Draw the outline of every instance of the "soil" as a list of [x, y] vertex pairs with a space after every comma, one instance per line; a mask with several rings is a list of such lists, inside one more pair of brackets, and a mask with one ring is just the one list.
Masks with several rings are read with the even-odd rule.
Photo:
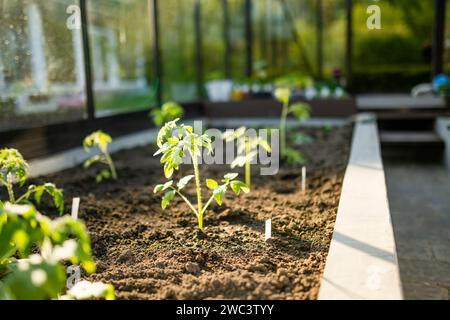
[[[161, 210], [160, 195], [153, 195], [154, 186], [165, 181], [159, 159], [152, 157], [154, 149], [150, 146], [131, 149], [113, 155], [120, 178], [119, 182], [111, 181], [100, 184], [95, 183], [95, 169], [83, 170], [81, 166], [53, 175], [35, 179], [32, 183], [53, 182], [64, 189], [68, 212], [72, 197], [81, 196], [80, 219], [84, 220], [91, 236], [93, 251], [97, 265], [97, 273], [88, 277], [92, 281], [101, 281], [111, 283], [115, 286], [117, 297], [121, 299], [316, 299], [320, 285], [334, 225], [345, 170], [348, 158], [351, 136], [351, 127], [335, 128], [331, 133], [326, 130], [316, 129], [307, 133], [314, 138], [313, 143], [299, 147], [307, 158], [307, 190], [303, 194], [300, 189], [301, 168], [282, 168], [277, 176], [263, 176], [253, 175], [252, 192], [235, 197], [229, 190], [222, 206], [213, 205], [204, 218], [206, 237], [198, 233], [196, 218], [181, 199], [176, 197], [165, 211]], [[230, 169], [225, 166], [202, 166], [201, 178], [219, 178]], [[264, 220], [272, 218], [272, 240], [264, 241]], [[194, 184], [192, 180], [186, 191], [195, 200]], [[190, 174], [191, 168], [186, 165], [184, 174]], [[184, 172], [178, 172], [175, 177], [181, 177]]]

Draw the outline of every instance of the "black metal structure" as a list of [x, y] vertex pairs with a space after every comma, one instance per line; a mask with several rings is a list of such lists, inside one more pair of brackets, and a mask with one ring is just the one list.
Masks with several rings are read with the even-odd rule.
[[322, 0], [315, 0], [317, 1], [316, 8], [316, 15], [317, 49], [317, 76], [319, 80], [323, 80], [323, 24], [323, 5]]
[[202, 35], [201, 12], [201, 0], [195, 0], [194, 7], [194, 18], [195, 42], [196, 46], [195, 50], [196, 54], [196, 62], [195, 60], [196, 68], [196, 77], [197, 91], [197, 95], [201, 100], [203, 96], [203, 52]]
[[444, 41], [445, 24], [446, 4], [446, 0], [434, 0], [435, 12], [435, 16], [433, 30], [433, 51], [432, 66], [433, 76], [434, 76], [443, 72], [443, 63]]
[[157, 80], [156, 95], [158, 105], [162, 104], [163, 77], [162, 64], [162, 58], [160, 44], [159, 16], [158, 13], [158, 4], [159, 0], [149, 0], [150, 16], [153, 19], [150, 22], [152, 29], [153, 41], [152, 45], [153, 49], [153, 60], [154, 74]]
[[85, 71], [84, 69], [85, 78], [87, 113], [88, 119], [93, 120], [95, 117], [95, 105], [93, 88], [92, 73], [92, 66], [91, 62], [89, 37], [88, 14], [86, 0], [79, 0], [80, 5], [81, 25], [82, 39], [84, 62]]
[[223, 37], [225, 46], [224, 61], [224, 72], [225, 78], [231, 79], [230, 78], [232, 77], [231, 70], [232, 66], [231, 65], [231, 61], [232, 51], [230, 35], [230, 20], [228, 0], [222, 0], [223, 19], [224, 23], [223, 28]]
[[352, 65], [353, 43], [353, 0], [345, 0], [346, 12], [347, 19], [346, 24], [346, 49], [345, 66], [346, 72], [347, 88], [348, 92], [352, 93], [352, 82], [353, 70]]
[[245, 71], [246, 76], [250, 78], [253, 73], [253, 32], [251, 16], [252, 16], [252, 0], [245, 0], [244, 8], [245, 12], [245, 27], [246, 49], [246, 73]]

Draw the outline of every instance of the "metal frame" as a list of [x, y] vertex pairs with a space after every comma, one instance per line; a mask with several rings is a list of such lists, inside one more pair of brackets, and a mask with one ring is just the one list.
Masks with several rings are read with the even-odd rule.
[[347, 91], [352, 92], [352, 87], [353, 69], [352, 65], [353, 47], [353, 0], [345, 0], [346, 14], [347, 18], [346, 29], [346, 49], [345, 64], [347, 87]]
[[153, 41], [152, 45], [153, 51], [153, 60], [154, 74], [157, 80], [157, 86], [156, 90], [157, 104], [161, 106], [162, 102], [163, 78], [161, 47], [160, 49], [160, 36], [159, 19], [158, 10], [159, 6], [158, 0], [149, 0], [150, 17], [153, 19], [150, 22], [151, 26], [151, 30], [153, 37]]
[[93, 89], [92, 72], [92, 68], [90, 52], [91, 52], [90, 48], [89, 33], [88, 12], [86, 2], [85, 0], [79, 0], [80, 8], [81, 22], [82, 42], [83, 48], [85, 81], [86, 93], [86, 97], [87, 117], [91, 120], [95, 118], [95, 101]]
[[203, 59], [203, 43], [201, 17], [201, 0], [195, 0], [194, 7], [194, 17], [193, 15], [194, 22], [195, 42], [196, 46], [195, 50], [196, 54], [196, 59], [195, 63], [196, 67], [196, 72], [197, 94], [199, 99], [202, 100], [203, 94], [204, 68]]
[[434, 3], [435, 12], [435, 16], [433, 30], [433, 45], [432, 70], [433, 76], [434, 76], [443, 72], [443, 64], [444, 42], [445, 25], [446, 5], [446, 0], [435, 0]]
[[222, 0], [223, 18], [224, 23], [223, 28], [223, 37], [225, 46], [224, 59], [224, 72], [225, 78], [231, 79], [232, 75], [232, 68], [231, 61], [232, 51], [230, 35], [230, 22], [229, 7], [228, 0]]
[[319, 80], [323, 80], [323, 4], [322, 0], [316, 0], [316, 15], [317, 49], [317, 75]]
[[246, 71], [245, 73], [248, 78], [252, 77], [253, 71], [253, 39], [252, 14], [252, 0], [245, 0], [244, 8], [245, 12], [245, 25], [246, 47]]
[[[87, 119], [79, 121], [80, 124], [84, 122], [92, 124], [94, 120], [101, 124], [104, 118], [98, 119], [95, 114], [95, 98], [93, 84], [93, 68], [90, 54], [91, 52], [89, 34], [89, 12], [86, 0], [79, 0], [81, 15], [82, 27], [81, 27], [85, 77]], [[160, 31], [158, 8], [159, 0], [147, 0], [150, 8], [151, 30], [153, 35], [152, 39], [154, 76], [158, 79], [157, 96], [158, 104], [162, 103], [162, 81], [164, 74], [162, 63], [162, 54], [160, 44], [161, 29]], [[445, 17], [446, 0], [435, 0], [435, 21], [433, 35], [433, 75], [443, 71], [443, 61]], [[196, 57], [197, 83], [200, 101], [203, 93], [203, 63], [201, 17], [201, 0], [196, 0], [193, 18], [195, 23], [196, 45]], [[353, 0], [345, 0], [345, 5], [347, 21], [346, 28], [346, 46], [345, 69], [348, 89], [351, 93], [352, 82], [353, 22]], [[245, 57], [246, 63], [245, 72], [248, 77], [252, 77], [253, 69], [253, 51], [252, 0], [244, 0], [242, 9], [245, 16], [245, 36], [246, 44]], [[229, 31], [230, 26], [229, 5], [227, 0], [222, 0], [224, 11], [224, 29], [223, 38], [225, 42], [225, 74], [228, 78], [231, 74], [231, 58], [232, 50]], [[318, 36], [319, 42], [323, 42], [323, 27], [322, 14], [318, 11], [317, 20]], [[322, 43], [318, 43], [318, 52], [323, 51]], [[323, 57], [319, 61], [319, 72], [322, 68]], [[317, 0], [318, 8], [323, 4], [322, 0]], [[40, 129], [45, 130], [55, 125], [48, 125]], [[124, 118], [123, 114], [118, 114], [116, 118]], [[15, 130], [16, 134], [25, 130]], [[201, 105], [196, 102], [188, 105]]]

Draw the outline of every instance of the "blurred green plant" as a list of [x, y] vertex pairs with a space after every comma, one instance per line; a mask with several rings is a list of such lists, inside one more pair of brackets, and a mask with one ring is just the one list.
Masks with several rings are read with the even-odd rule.
[[[287, 163], [293, 164], [294, 160], [298, 160], [298, 164], [304, 162], [304, 158], [299, 151], [294, 150], [287, 147], [286, 136], [287, 118], [289, 114], [293, 114], [299, 122], [303, 122], [310, 118], [310, 105], [303, 103], [297, 103], [290, 105], [291, 90], [287, 88], [279, 88], [275, 90], [274, 94], [277, 100], [282, 103], [282, 109], [279, 128], [280, 132], [280, 147], [281, 157], [284, 159], [290, 159]], [[296, 157], [292, 157], [295, 152], [300, 153]]]
[[83, 142], [83, 146], [86, 152], [89, 153], [92, 147], [97, 147], [101, 153], [90, 158], [84, 162], [84, 168], [88, 168], [95, 163], [106, 164], [109, 168], [109, 170], [105, 169], [101, 171], [97, 174], [96, 178], [96, 182], [100, 183], [106, 179], [111, 179], [117, 180], [117, 174], [115, 166], [113, 161], [108, 151], [108, 146], [112, 141], [111, 136], [100, 130], [90, 134], [85, 138]]
[[241, 127], [236, 130], [227, 131], [222, 135], [222, 139], [228, 142], [236, 140], [237, 142], [237, 151], [238, 155], [231, 164], [231, 168], [233, 169], [236, 167], [245, 167], [245, 183], [250, 189], [251, 185], [251, 161], [254, 160], [258, 153], [258, 147], [260, 146], [266, 150], [267, 152], [271, 152], [271, 148], [267, 140], [261, 137], [254, 137], [246, 135], [247, 127]]
[[[26, 181], [29, 173], [28, 164], [18, 150], [5, 148], [0, 150], [0, 184], [6, 188], [9, 198], [9, 202], [13, 204], [20, 204], [29, 203], [32, 196], [38, 205], [41, 201], [43, 194], [46, 193], [51, 197], [60, 215], [62, 215], [64, 211], [64, 201], [63, 190], [58, 188], [52, 183], [46, 183], [42, 185], [30, 185], [25, 193], [21, 196], [17, 198], [16, 197], [13, 189], [16, 182], [22, 187]], [[0, 206], [3, 203], [0, 199]]]
[[[63, 262], [68, 261], [73, 264], [80, 264], [88, 274], [95, 272], [95, 264], [92, 257], [90, 239], [83, 223], [75, 220], [68, 216], [61, 217], [54, 220], [42, 215], [31, 205], [16, 205], [8, 202], [0, 206], [0, 299], [39, 300], [60, 298], [64, 291], [66, 283], [66, 276]], [[100, 295], [98, 291], [91, 290], [89, 297], [110, 299], [114, 298], [112, 286], [108, 285], [108, 289]], [[66, 294], [73, 299], [79, 298], [74, 288]]]
[[175, 102], [167, 102], [163, 104], [161, 108], [157, 108], [151, 111], [150, 115], [151, 114], [154, 124], [158, 127], [167, 122], [176, 119], [181, 119], [184, 115], [184, 111], [182, 106]]
[[[183, 124], [177, 125], [178, 118], [165, 124], [160, 130], [157, 139], [157, 144], [159, 149], [153, 156], [161, 155], [161, 163], [164, 164], [164, 174], [167, 179], [171, 178], [175, 170], [179, 170], [179, 166], [183, 163], [183, 159], [186, 155], [191, 158], [194, 174], [181, 178], [175, 186], [172, 179], [163, 184], [156, 185], [154, 189], [154, 193], [164, 192], [161, 205], [164, 210], [174, 198], [176, 194], [183, 199], [197, 218], [199, 228], [203, 233], [203, 218], [204, 214], [214, 199], [219, 206], [223, 204], [222, 203], [229, 185], [237, 196], [242, 191], [246, 193], [250, 191], [248, 187], [244, 182], [235, 179], [239, 174], [233, 173], [226, 174], [220, 184], [213, 179], [206, 179], [206, 187], [212, 191], [212, 195], [203, 207], [201, 183], [199, 172], [198, 158], [202, 153], [202, 148], [206, 148], [210, 154], [213, 152], [211, 139], [207, 134], [200, 135], [196, 134], [191, 126], [187, 126]], [[181, 191], [194, 177], [197, 197], [197, 208], [191, 202]]]

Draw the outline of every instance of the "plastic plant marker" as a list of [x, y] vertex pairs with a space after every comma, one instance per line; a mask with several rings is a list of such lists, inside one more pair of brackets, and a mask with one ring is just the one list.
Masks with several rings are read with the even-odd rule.
[[77, 220], [78, 218], [78, 212], [79, 210], [80, 198], [78, 197], [74, 198], [73, 197], [72, 206], [71, 215], [74, 220]]
[[265, 241], [266, 241], [271, 238], [271, 231], [272, 223], [271, 219], [269, 219], [265, 221]]
[[306, 191], [306, 168], [304, 165], [302, 168], [302, 174], [301, 189], [303, 193]]

